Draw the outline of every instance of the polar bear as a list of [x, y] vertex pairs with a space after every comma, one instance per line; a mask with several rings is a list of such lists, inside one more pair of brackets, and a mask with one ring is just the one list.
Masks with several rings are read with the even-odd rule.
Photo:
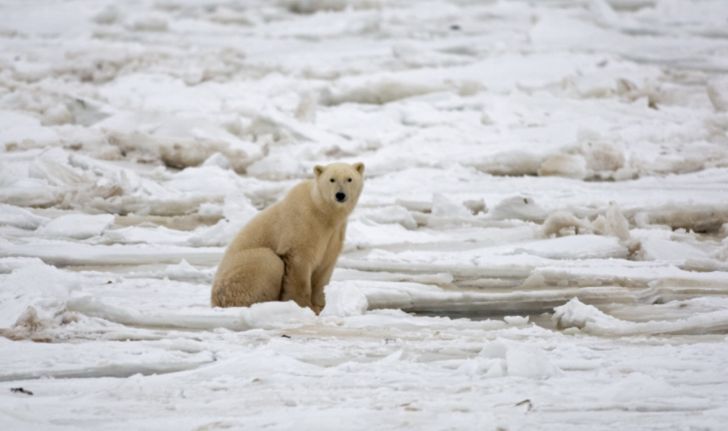
[[347, 219], [357, 203], [363, 187], [364, 163], [336, 163], [325, 166], [315, 165], [313, 179], [303, 181], [294, 187], [282, 200], [259, 213], [239, 232], [226, 251], [216, 273], [211, 294], [211, 305], [220, 307], [245, 306], [264, 301], [293, 300], [303, 307], [309, 307], [318, 314], [325, 307], [324, 288], [329, 281], [337, 259], [343, 247]]

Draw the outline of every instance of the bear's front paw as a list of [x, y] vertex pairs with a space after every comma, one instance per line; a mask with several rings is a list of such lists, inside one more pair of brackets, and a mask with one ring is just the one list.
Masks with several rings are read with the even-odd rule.
[[324, 307], [322, 306], [313, 304], [312, 306], [311, 304], [311, 309], [316, 313], [314, 314], [319, 315], [323, 309]]

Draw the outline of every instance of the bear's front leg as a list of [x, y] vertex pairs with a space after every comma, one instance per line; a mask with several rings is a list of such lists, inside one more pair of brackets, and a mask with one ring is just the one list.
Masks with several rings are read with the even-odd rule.
[[304, 260], [293, 257], [285, 260], [285, 274], [283, 280], [281, 298], [282, 301], [294, 300], [300, 307], [308, 307], [313, 309], [311, 299], [311, 274], [312, 272], [310, 266]]
[[329, 283], [334, 267], [333, 261], [329, 266], [320, 268], [312, 274], [312, 308], [318, 315], [326, 306], [324, 287]]
[[326, 304], [324, 291], [330, 280], [335, 267], [336, 262], [342, 249], [346, 227], [346, 223], [344, 223], [334, 233], [328, 243], [321, 265], [313, 272], [312, 281], [312, 298], [313, 310], [318, 314], [325, 308]]

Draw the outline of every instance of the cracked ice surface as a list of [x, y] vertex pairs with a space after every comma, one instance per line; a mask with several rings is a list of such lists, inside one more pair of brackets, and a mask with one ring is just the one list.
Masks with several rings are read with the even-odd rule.
[[[111, 1], [70, 0], [47, 3], [0, 1], [0, 429], [393, 429], [551, 429], [723, 429], [728, 416], [728, 169], [728, 8], [723, 0], [432, 1], [296, 0], [233, 2], [219, 0]], [[225, 246], [245, 222], [310, 173], [314, 165], [334, 160], [366, 162], [368, 178], [320, 317], [291, 303], [259, 304], [249, 308], [210, 309], [208, 289]]]

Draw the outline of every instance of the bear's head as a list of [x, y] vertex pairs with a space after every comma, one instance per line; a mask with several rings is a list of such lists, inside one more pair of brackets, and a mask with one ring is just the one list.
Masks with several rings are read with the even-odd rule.
[[334, 163], [324, 166], [318, 165], [314, 167], [315, 181], [316, 186], [314, 191], [317, 195], [318, 200], [325, 205], [344, 211], [348, 213], [353, 210], [360, 196], [363, 186], [364, 163], [358, 163], [351, 164], [341, 163]]

